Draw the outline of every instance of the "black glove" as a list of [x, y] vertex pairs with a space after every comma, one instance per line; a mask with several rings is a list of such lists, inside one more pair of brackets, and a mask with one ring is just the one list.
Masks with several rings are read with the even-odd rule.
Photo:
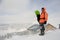
[[43, 23], [46, 24], [48, 22], [46, 21]]

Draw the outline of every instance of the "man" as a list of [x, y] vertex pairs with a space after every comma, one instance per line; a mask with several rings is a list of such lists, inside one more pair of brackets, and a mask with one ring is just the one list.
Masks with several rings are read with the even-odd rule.
[[44, 33], [45, 29], [44, 24], [46, 24], [48, 19], [48, 13], [47, 13], [45, 8], [43, 6], [42, 11], [40, 17], [39, 23], [40, 25], [41, 34], [39, 35], [44, 35], [45, 31]]

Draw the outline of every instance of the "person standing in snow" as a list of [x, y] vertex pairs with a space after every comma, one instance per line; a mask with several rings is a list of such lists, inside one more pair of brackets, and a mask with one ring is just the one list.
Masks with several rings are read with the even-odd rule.
[[40, 10], [42, 10], [40, 17], [39, 23], [40, 25], [41, 34], [38, 35], [44, 35], [45, 31], [44, 33], [45, 29], [44, 24], [46, 24], [48, 19], [48, 13], [47, 13], [45, 8], [44, 7]]

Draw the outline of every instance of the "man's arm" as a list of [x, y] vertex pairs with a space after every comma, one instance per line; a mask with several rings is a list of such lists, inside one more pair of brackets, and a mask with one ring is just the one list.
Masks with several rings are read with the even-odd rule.
[[45, 21], [49, 20], [48, 19], [48, 13], [46, 11], [45, 16]]

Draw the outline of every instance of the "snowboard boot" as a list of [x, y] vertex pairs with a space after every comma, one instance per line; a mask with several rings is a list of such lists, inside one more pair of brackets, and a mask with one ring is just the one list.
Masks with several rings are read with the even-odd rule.
[[45, 34], [44, 30], [41, 30], [41, 34], [38, 35], [44, 35]]

